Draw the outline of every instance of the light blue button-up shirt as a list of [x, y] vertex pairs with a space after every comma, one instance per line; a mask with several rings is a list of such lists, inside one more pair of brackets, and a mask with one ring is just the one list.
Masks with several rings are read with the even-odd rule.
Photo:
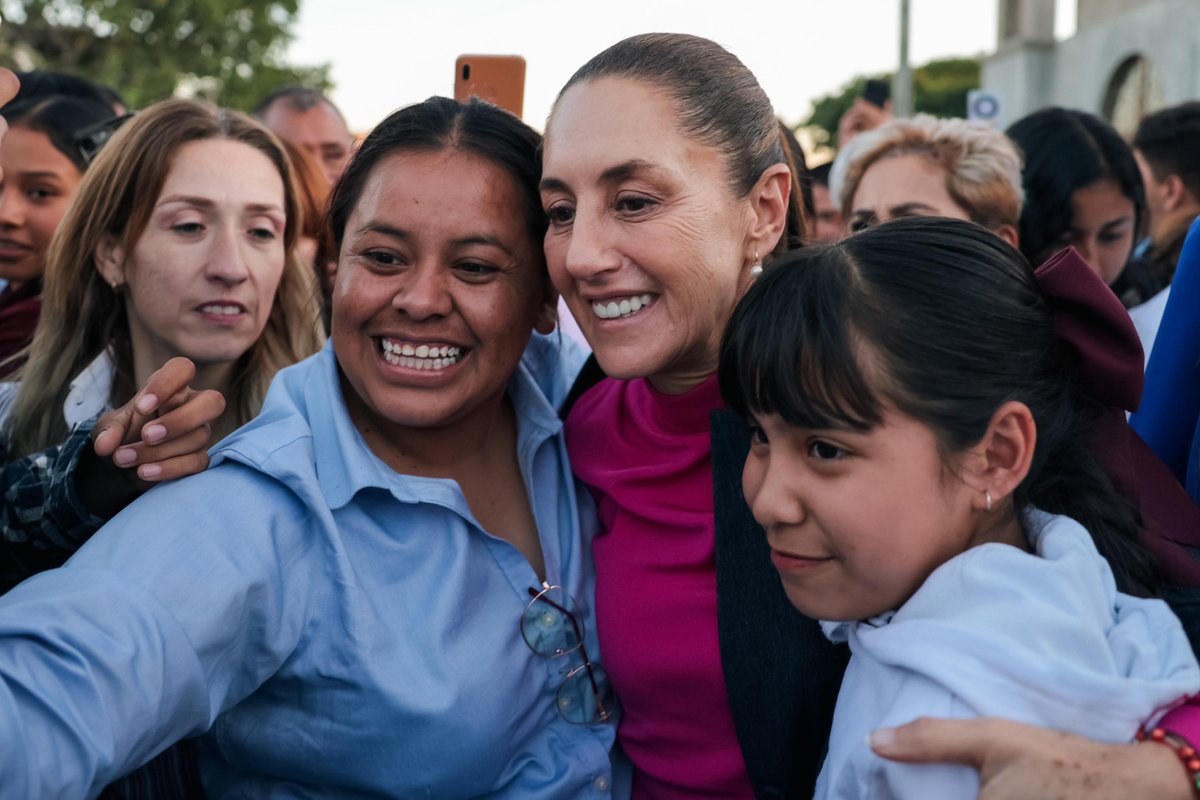
[[[207, 472], [153, 489], [114, 519], [63, 568], [36, 576], [0, 599], [0, 798], [88, 796], [180, 737], [202, 733], [202, 770], [211, 797], [422, 797], [595, 798], [611, 796], [614, 724], [573, 725], [556, 712], [555, 695], [567, 672], [581, 664], [578, 654], [552, 658], [534, 654], [520, 635], [519, 618], [540, 580], [513, 545], [482, 530], [455, 481], [395, 474], [371, 453], [347, 415], [331, 347], [277, 375], [260, 416], [217, 446]], [[589, 655], [596, 657], [591, 557], [594, 511], [569, 471], [555, 408], [580, 360], [561, 356], [556, 341], [536, 337], [508, 388], [517, 414], [519, 463], [537, 522], [549, 582], [565, 587], [577, 600]]]

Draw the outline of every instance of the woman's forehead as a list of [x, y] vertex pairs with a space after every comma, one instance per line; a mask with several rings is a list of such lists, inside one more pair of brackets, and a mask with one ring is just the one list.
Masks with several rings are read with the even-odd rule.
[[543, 151], [543, 177], [551, 180], [561, 178], [567, 173], [586, 173], [593, 179], [611, 170], [628, 169], [628, 165], [652, 166], [685, 174], [712, 162], [724, 169], [724, 155], [718, 149], [684, 133], [676, 104], [667, 93], [644, 81], [626, 78], [600, 77], [575, 84], [561, 96], [547, 126]]

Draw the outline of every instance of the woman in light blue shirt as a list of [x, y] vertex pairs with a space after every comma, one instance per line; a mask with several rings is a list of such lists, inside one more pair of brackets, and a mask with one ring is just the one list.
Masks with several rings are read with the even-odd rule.
[[202, 771], [210, 797], [607, 797], [616, 709], [596, 659], [590, 554], [594, 510], [570, 476], [555, 409], [581, 360], [553, 336], [555, 300], [542, 257], [536, 133], [493, 105], [433, 99], [394, 113], [366, 139], [334, 193], [330, 213], [340, 252], [330, 343], [317, 355], [278, 374], [259, 417], [216, 446], [208, 472], [153, 490], [116, 517], [66, 567], [36, 576], [0, 599], [0, 797], [87, 797], [180, 737], [202, 734]]

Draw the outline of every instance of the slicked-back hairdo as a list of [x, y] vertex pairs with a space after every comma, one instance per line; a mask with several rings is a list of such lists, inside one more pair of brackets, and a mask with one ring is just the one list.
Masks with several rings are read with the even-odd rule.
[[33, 99], [44, 99], [54, 96], [66, 96], [89, 100], [108, 107], [111, 115], [115, 115], [115, 105], [125, 106], [126, 104], [118, 92], [111, 87], [94, 83], [86, 79], [74, 75], [44, 70], [16, 71], [20, 86], [18, 92], [9, 105], [0, 109], [0, 115], [7, 117], [11, 105]]
[[997, 408], [1011, 399], [1028, 405], [1037, 426], [1037, 444], [1029, 473], [1013, 495], [1018, 514], [1029, 505], [1075, 518], [1088, 529], [1111, 566], [1123, 591], [1148, 595], [1156, 588], [1153, 566], [1137, 542], [1139, 520], [1136, 511], [1118, 495], [1086, 446], [1091, 423], [1104, 409], [1071, 380], [1049, 309], [1023, 256], [982, 226], [956, 220], [912, 217], [874, 227], [831, 245], [808, 248], [786, 256], [767, 269], [735, 309], [720, 350], [719, 382], [726, 401], [741, 414], [774, 414], [797, 428], [870, 430], [881, 423], [889, 407], [930, 427], [947, 462], [982, 439]]
[[369, 134], [354, 154], [346, 170], [334, 188], [330, 203], [330, 219], [334, 241], [340, 251], [347, 222], [359, 200], [370, 175], [381, 160], [396, 152], [437, 152], [455, 150], [474, 155], [498, 165], [515, 180], [522, 203], [521, 213], [533, 240], [540, 245], [533, 250], [540, 255], [547, 224], [539, 194], [541, 136], [515, 116], [492, 104], [474, 97], [464, 104], [445, 97], [431, 97], [427, 101], [402, 108], [389, 116]]
[[[734, 55], [708, 38], [676, 33], [648, 33], [628, 37], [603, 51], [578, 69], [559, 92], [559, 99], [575, 84], [606, 77], [623, 78], [641, 82], [664, 93], [673, 102], [680, 133], [717, 150], [724, 156], [731, 188], [739, 198], [749, 193], [769, 166], [789, 163], [778, 121], [769, 99], [751, 71]], [[807, 230], [798, 176], [793, 172], [786, 230], [774, 252], [779, 253], [802, 244]]]
[[82, 129], [112, 119], [115, 115], [111, 107], [87, 98], [65, 95], [52, 95], [48, 97], [35, 97], [5, 106], [4, 116], [10, 127], [22, 127], [45, 134], [55, 148], [63, 155], [82, 173], [87, 169], [87, 161], [76, 142], [75, 135]]

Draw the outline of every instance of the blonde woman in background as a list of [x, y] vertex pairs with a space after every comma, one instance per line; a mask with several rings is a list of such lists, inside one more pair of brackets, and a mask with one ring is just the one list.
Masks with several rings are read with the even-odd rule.
[[294, 251], [302, 224], [289, 162], [276, 137], [245, 115], [185, 100], [168, 100], [143, 111], [116, 134], [91, 167], [49, 253], [45, 305], [22, 382], [6, 426], [14, 454], [24, 454], [61, 440], [68, 433], [68, 417], [125, 401], [165, 360], [182, 355], [196, 363], [195, 388], [219, 390], [227, 399], [227, 409], [213, 424], [213, 433], [221, 437], [256, 415], [274, 372], [315, 352], [320, 344], [312, 279]]
[[850, 231], [856, 231], [877, 223], [905, 216], [944, 216], [977, 222], [1016, 247], [1023, 196], [1021, 177], [1021, 158], [1016, 148], [1004, 134], [987, 126], [962, 119], [939, 119], [921, 113], [910, 119], [894, 119], [855, 138], [838, 156], [830, 175], [830, 189]]
[[[189, 454], [179, 450], [174, 440], [203, 426], [222, 411], [223, 401], [217, 393], [196, 393], [186, 386], [192, 375], [192, 365], [181, 358], [151, 376], [140, 394], [125, 406], [100, 417], [91, 431], [84, 424], [67, 439], [15, 459], [8, 451], [8, 442], [0, 436], [0, 593], [34, 572], [59, 564], [104, 521], [83, 503], [75, 489], [76, 479], [94, 488], [93, 496], [105, 499], [105, 508], [117, 508], [135, 493], [124, 472], [107, 461], [123, 440], [139, 438], [146, 414], [159, 409], [144, 407], [144, 413], [135, 412], [135, 401], [157, 406], [146, 394], [165, 399], [173, 413], [159, 421], [168, 432], [156, 446], [138, 445], [123, 452], [136, 454], [130, 465], [150, 474], [164, 445], [174, 450], [167, 476], [200, 469], [207, 463], [203, 445], [194, 434], [195, 450]], [[32, 96], [20, 103], [8, 102], [19, 88], [14, 74], [0, 69], [0, 99], [6, 119], [0, 119], [0, 136], [11, 124], [20, 137], [10, 136], [0, 156], [0, 192], [0, 235], [9, 240], [0, 275], [10, 281], [0, 300], [0, 376], [15, 375], [26, 358], [42, 304], [43, 275], [50, 241], [68, 209], [94, 150], [86, 150], [78, 138], [85, 130], [113, 117], [110, 108], [84, 97], [57, 95]], [[11, 387], [2, 394], [11, 400]]]

